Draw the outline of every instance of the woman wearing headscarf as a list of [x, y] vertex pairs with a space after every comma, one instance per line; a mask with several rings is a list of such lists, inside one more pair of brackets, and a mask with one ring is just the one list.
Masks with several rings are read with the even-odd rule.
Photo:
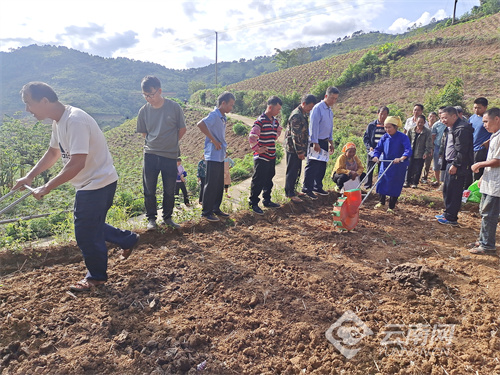
[[342, 189], [344, 185], [349, 179], [354, 180], [359, 176], [361, 182], [366, 174], [362, 172], [365, 170], [361, 161], [356, 155], [356, 146], [353, 142], [349, 142], [343, 146], [342, 150], [342, 154], [337, 158], [332, 174], [332, 180], [336, 183], [338, 190]]
[[[388, 116], [384, 123], [384, 127], [386, 132], [379, 141], [373, 152], [373, 162], [378, 162], [383, 153], [383, 160], [389, 160], [381, 163], [381, 168], [379, 172], [379, 180], [377, 184], [376, 192], [380, 195], [380, 202], [374, 207], [378, 209], [385, 206], [387, 196], [389, 196], [389, 207], [388, 212], [393, 213], [397, 200], [401, 193], [403, 186], [407, 167], [409, 163], [408, 160], [412, 154], [411, 144], [408, 136], [398, 130], [402, 125], [401, 119], [397, 116]], [[388, 169], [391, 160], [393, 160], [392, 166]]]

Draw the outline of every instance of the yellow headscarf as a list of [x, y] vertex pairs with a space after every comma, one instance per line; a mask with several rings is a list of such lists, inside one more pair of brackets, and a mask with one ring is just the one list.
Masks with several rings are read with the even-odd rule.
[[342, 151], [344, 153], [349, 149], [353, 148], [356, 149], [356, 145], [352, 142], [349, 142], [347, 143], [343, 146]]
[[390, 123], [388, 124], [392, 124], [399, 128], [400, 127], [402, 126], [402, 122], [399, 116], [388, 116], [385, 121], [384, 124], [384, 125]]

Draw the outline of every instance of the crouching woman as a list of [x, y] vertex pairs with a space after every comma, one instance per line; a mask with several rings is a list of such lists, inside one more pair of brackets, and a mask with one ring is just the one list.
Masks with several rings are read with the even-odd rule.
[[356, 145], [352, 142], [348, 142], [342, 149], [342, 154], [337, 158], [336, 163], [333, 170], [332, 176], [332, 180], [336, 183], [338, 191], [339, 191], [343, 188], [345, 183], [349, 180], [355, 180], [359, 176], [361, 182], [365, 176], [364, 169], [363, 165], [361, 161], [356, 155]]

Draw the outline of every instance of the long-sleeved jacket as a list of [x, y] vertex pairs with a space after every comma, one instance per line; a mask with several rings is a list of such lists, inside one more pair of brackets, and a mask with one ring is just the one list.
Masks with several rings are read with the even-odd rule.
[[415, 139], [417, 135], [416, 126], [408, 132], [408, 136], [411, 144], [413, 153], [412, 154], [413, 159], [422, 159], [425, 153], [428, 157], [431, 153], [433, 148], [432, 137], [431, 131], [424, 127], [415, 142]]
[[[338, 174], [349, 174], [350, 170], [349, 171], [346, 167], [347, 158], [345, 154], [341, 154], [337, 159], [334, 167], [332, 173], [332, 178], [335, 173]], [[357, 165], [357, 168], [356, 173], [359, 175], [363, 174], [364, 168], [363, 164], [359, 158], [355, 154], [354, 159]]]
[[379, 123], [378, 119], [369, 123], [366, 130], [364, 134], [363, 141], [366, 147], [367, 151], [370, 151], [370, 147], [374, 149], [377, 146], [378, 142], [385, 132], [384, 125]]
[[295, 153], [298, 155], [306, 155], [308, 149], [309, 131], [309, 127], [308, 118], [299, 105], [298, 107], [293, 110], [288, 120], [287, 127], [285, 134], [285, 141], [286, 151], [290, 153]]
[[[468, 170], [470, 174], [470, 168], [473, 163], [474, 158], [473, 143], [473, 127], [465, 120], [458, 118], [451, 128], [447, 127], [443, 135], [443, 151], [441, 169], [446, 171], [447, 162], [451, 162], [457, 169], [458, 174], [465, 174]], [[451, 132], [453, 139], [455, 155], [454, 160], [446, 160], [446, 154], [447, 140], [449, 132]]]

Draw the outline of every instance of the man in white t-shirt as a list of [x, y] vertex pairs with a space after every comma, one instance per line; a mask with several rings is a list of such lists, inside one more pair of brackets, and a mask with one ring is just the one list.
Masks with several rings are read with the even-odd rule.
[[[416, 127], [418, 118], [423, 114], [424, 106], [421, 104], [415, 104], [413, 110], [413, 116], [407, 119], [404, 128], [404, 134], [408, 134], [410, 130]], [[424, 126], [428, 129], [430, 129], [429, 125], [427, 121], [425, 121]]]
[[62, 184], [69, 182], [76, 188], [74, 208], [74, 224], [76, 241], [82, 252], [88, 272], [84, 279], [69, 287], [76, 292], [90, 291], [93, 287], [103, 284], [107, 281], [107, 270], [108, 252], [106, 241], [119, 245], [123, 250], [122, 256], [126, 259], [138, 243], [139, 235], [127, 230], [121, 230], [105, 223], [106, 214], [113, 202], [118, 177], [104, 135], [95, 120], [82, 110], [59, 102], [57, 95], [50, 86], [42, 82], [31, 82], [22, 87], [21, 94], [27, 111], [32, 113], [38, 121], [53, 119], [51, 140], [49, 148], [33, 168], [23, 177], [19, 179], [13, 189], [23, 188], [24, 184], [30, 186], [36, 176], [50, 168], [62, 157], [63, 168], [56, 176], [43, 185], [35, 189], [33, 195], [36, 199], [40, 199]]

